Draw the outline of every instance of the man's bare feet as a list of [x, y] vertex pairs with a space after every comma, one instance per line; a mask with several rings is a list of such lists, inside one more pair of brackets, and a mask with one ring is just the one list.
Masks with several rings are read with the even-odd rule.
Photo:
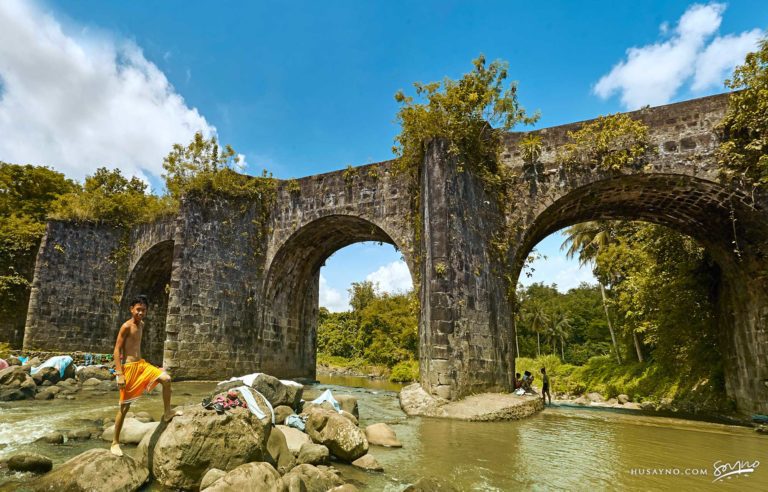
[[163, 421], [167, 423], [171, 421], [174, 417], [181, 416], [183, 415], [183, 412], [179, 411], [172, 411], [165, 413], [163, 416]]
[[113, 443], [111, 446], [110, 450], [112, 454], [116, 456], [121, 457], [123, 456], [123, 453], [120, 447], [119, 443]]

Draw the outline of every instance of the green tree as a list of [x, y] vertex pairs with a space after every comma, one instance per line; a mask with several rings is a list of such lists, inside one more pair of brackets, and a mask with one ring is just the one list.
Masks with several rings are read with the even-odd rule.
[[[594, 262], [600, 251], [610, 245], [612, 240], [610, 224], [604, 221], [592, 221], [577, 224], [566, 229], [566, 237], [560, 249], [567, 249], [566, 256], [570, 258], [577, 257], [581, 266]], [[617, 362], [621, 365], [621, 357], [609, 312], [607, 298], [603, 280], [598, 278], [605, 316]], [[642, 360], [638, 341], [638, 358]]]
[[23, 328], [34, 270], [35, 261], [40, 241], [45, 231], [45, 220], [52, 203], [61, 195], [77, 189], [76, 184], [59, 173], [48, 168], [29, 165], [18, 165], [0, 162], [0, 332], [6, 332], [15, 345], [21, 342], [17, 333]]
[[52, 219], [83, 221], [96, 221], [121, 226], [130, 226], [140, 223], [150, 221], [161, 215], [176, 212], [175, 204], [167, 197], [162, 198], [147, 192], [147, 184], [135, 177], [127, 178], [117, 169], [98, 168], [94, 174], [87, 176], [82, 188], [60, 196], [52, 203], [50, 215]]
[[725, 81], [726, 86], [735, 91], [729, 95], [728, 110], [719, 127], [721, 142], [717, 150], [718, 163], [723, 178], [747, 187], [763, 188], [768, 182], [768, 112], [768, 37], [760, 42], [758, 51], [747, 54], [744, 63], [736, 68], [731, 78]]

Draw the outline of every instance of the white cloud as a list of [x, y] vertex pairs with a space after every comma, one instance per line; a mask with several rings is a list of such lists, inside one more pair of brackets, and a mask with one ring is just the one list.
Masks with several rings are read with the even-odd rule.
[[764, 34], [759, 28], [736, 35], [730, 35], [715, 38], [699, 56], [697, 62], [691, 89], [695, 91], [702, 91], [722, 84], [725, 78], [729, 77], [735, 67], [743, 61], [746, 53], [755, 50]]
[[349, 304], [349, 299], [348, 294], [342, 292], [329, 286], [325, 277], [321, 273], [320, 277], [319, 294], [319, 305], [326, 308], [332, 312], [336, 312], [349, 311], [351, 308]]
[[157, 67], [145, 58], [140, 48], [133, 42], [98, 35], [87, 29], [65, 29], [60, 22], [34, 2], [15, 0], [2, 0], [0, 4], [0, 75], [3, 91], [0, 95], [0, 161], [49, 165], [71, 177], [80, 179], [102, 166], [118, 167], [127, 175], [134, 175], [146, 179], [148, 175], [159, 176], [162, 172], [162, 160], [174, 143], [187, 143], [198, 129], [211, 136], [216, 131], [195, 108], [190, 108]]
[[[529, 266], [533, 269], [532, 273], [529, 268], [522, 272], [518, 280], [519, 283], [525, 286], [540, 282], [546, 285], [556, 284], [559, 292], [566, 293], [569, 289], [577, 287], [583, 282], [590, 284], [598, 283], [592, 273], [592, 265], [580, 266], [577, 259], [568, 259], [565, 254], [558, 254], [544, 258], [538, 258]], [[526, 270], [531, 276], [526, 275]]]
[[[619, 92], [623, 105], [629, 109], [635, 109], [645, 105], [656, 105], [668, 103], [686, 83], [693, 79], [691, 89], [697, 92], [720, 86], [728, 71], [744, 60], [745, 54], [757, 47], [757, 40], [764, 34], [759, 29], [723, 37], [717, 36], [711, 39], [720, 27], [725, 5], [718, 3], [694, 4], [682, 15], [668, 40], [640, 47], [628, 48], [626, 59], [615, 65], [610, 72], [599, 80], [593, 90], [603, 100]], [[669, 31], [668, 23], [663, 23], [660, 29], [663, 36]]]
[[407, 264], [403, 261], [399, 260], [380, 267], [375, 271], [366, 276], [366, 280], [378, 285], [379, 292], [396, 293], [401, 293], [412, 289], [412, 281]]

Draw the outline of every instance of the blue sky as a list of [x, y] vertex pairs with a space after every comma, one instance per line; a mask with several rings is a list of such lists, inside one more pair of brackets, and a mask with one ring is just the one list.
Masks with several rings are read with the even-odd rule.
[[[0, 161], [46, 164], [80, 180], [101, 165], [116, 166], [159, 187], [162, 158], [174, 142], [186, 142], [197, 129], [216, 134], [245, 156], [247, 173], [257, 174], [265, 167], [281, 178], [303, 176], [391, 158], [397, 107], [392, 94], [414, 82], [461, 76], [479, 53], [509, 61], [511, 78], [519, 81], [520, 100], [527, 109], [541, 111], [540, 128], [650, 104], [655, 105], [724, 91], [721, 80], [768, 27], [768, 4], [764, 0], [703, 3], [673, 1], [425, 2], [369, 1], [287, 2], [113, 2], [95, 1], [59, 2], [3, 0], [0, 4]], [[354, 245], [334, 255], [323, 270], [324, 286], [344, 295], [353, 271], [360, 281], [378, 271], [374, 278], [394, 286], [403, 284], [398, 254], [386, 246]], [[538, 248], [550, 259], [537, 267], [533, 278], [567, 288], [590, 276], [562, 258], [559, 237], [553, 237]]]

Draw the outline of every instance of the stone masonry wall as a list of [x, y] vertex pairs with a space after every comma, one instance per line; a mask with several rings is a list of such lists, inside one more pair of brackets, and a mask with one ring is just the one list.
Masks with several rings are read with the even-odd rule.
[[164, 363], [176, 379], [212, 379], [253, 372], [261, 367], [260, 359], [264, 355], [258, 343], [258, 329], [255, 322], [256, 304], [262, 279], [264, 231], [260, 227], [260, 204], [240, 200], [210, 199], [206, 200], [190, 197], [183, 204], [174, 241], [175, 248], [170, 286], [164, 357]]
[[115, 321], [119, 299], [116, 289], [118, 269], [116, 258], [124, 232], [113, 227], [88, 224], [73, 224], [57, 221], [50, 221], [38, 253], [24, 340], [24, 349], [29, 350], [82, 351], [111, 352], [116, 334]]

